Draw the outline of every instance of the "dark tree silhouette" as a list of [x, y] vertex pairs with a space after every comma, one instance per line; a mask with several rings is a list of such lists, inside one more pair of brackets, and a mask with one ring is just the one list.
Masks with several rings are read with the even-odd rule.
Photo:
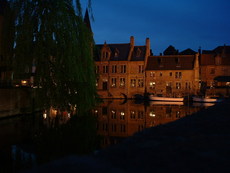
[[13, 44], [10, 45], [13, 47], [14, 76], [20, 76], [21, 73], [28, 73], [32, 72], [32, 66], [36, 67], [33, 85], [37, 87], [35, 96], [46, 109], [51, 106], [56, 109], [65, 110], [75, 107], [84, 110], [91, 107], [94, 103], [96, 94], [93, 54], [93, 39], [91, 31], [86, 26], [83, 21], [81, 5], [80, 0], [73, 1], [69, 0], [9, 0], [10, 10], [14, 17], [14, 21], [11, 27], [14, 32], [10, 34], [13, 39]]

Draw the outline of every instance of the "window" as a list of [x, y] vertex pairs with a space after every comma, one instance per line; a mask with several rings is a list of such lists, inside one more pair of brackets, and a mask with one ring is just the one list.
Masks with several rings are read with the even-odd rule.
[[131, 87], [136, 87], [136, 79], [131, 79], [131, 83], [130, 81]]
[[150, 72], [150, 77], [155, 77], [155, 72]]
[[102, 115], [107, 115], [107, 107], [102, 107]]
[[185, 85], [185, 89], [191, 89], [190, 82], [186, 82]]
[[111, 53], [107, 51], [103, 51], [102, 58], [103, 60], [107, 60], [109, 58], [110, 54]]
[[96, 74], [100, 73], [99, 72], [99, 66], [96, 66], [95, 71]]
[[120, 119], [123, 120], [125, 119], [125, 114], [122, 110], [122, 112], [120, 112]]
[[142, 111], [138, 111], [138, 119], [143, 119], [144, 117], [144, 112]]
[[170, 71], [169, 76], [172, 77], [172, 72], [171, 73]]
[[141, 55], [141, 50], [138, 48], [136, 52], [136, 57], [140, 57]]
[[122, 132], [126, 132], [126, 126], [121, 124], [120, 127], [120, 131]]
[[96, 82], [96, 87], [98, 87], [99, 83], [99, 79], [97, 77]]
[[181, 79], [182, 77], [182, 72], [175, 72], [175, 78]]
[[121, 73], [126, 73], [126, 65], [121, 65]]
[[104, 66], [103, 67], [103, 73], [108, 73], [108, 66], [106, 65]]
[[130, 113], [130, 117], [131, 119], [135, 119], [136, 118], [136, 114], [135, 111], [131, 111]]
[[159, 76], [162, 77], [163, 75], [162, 71], [161, 73], [160, 71]]
[[116, 78], [111, 78], [111, 87], [116, 87]]
[[144, 83], [144, 80], [142, 79], [138, 79], [138, 87], [143, 87]]
[[111, 112], [111, 117], [112, 119], [116, 119], [116, 112], [117, 111], [113, 110]]
[[139, 65], [139, 73], [143, 73], [144, 72], [143, 68], [144, 70], [144, 66], [143, 65]]
[[125, 85], [125, 78], [120, 78], [120, 87], [124, 87]]
[[149, 83], [150, 89], [155, 89], [155, 82], [151, 82]]
[[112, 124], [111, 127], [112, 132], [116, 132], [117, 127], [116, 124]]
[[117, 57], [119, 56], [119, 50], [116, 48], [114, 56]]
[[176, 89], [181, 89], [181, 83], [180, 82], [176, 82]]
[[117, 73], [117, 66], [116, 65], [112, 65], [112, 73]]

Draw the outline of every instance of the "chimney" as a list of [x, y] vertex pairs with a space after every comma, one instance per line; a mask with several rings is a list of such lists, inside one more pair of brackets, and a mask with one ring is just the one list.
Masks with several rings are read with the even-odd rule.
[[130, 43], [131, 47], [134, 47], [135, 43], [134, 38], [134, 36], [131, 36], [130, 39]]
[[148, 38], [146, 38], [146, 52], [147, 56], [150, 56], [151, 52], [150, 54], [150, 39]]

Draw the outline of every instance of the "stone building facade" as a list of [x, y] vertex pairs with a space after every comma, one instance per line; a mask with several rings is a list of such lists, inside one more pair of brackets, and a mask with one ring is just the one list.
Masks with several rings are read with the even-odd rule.
[[205, 93], [209, 95], [229, 95], [228, 91], [230, 86], [230, 46], [218, 46], [218, 47], [212, 50], [203, 50], [200, 59], [200, 69], [201, 79], [203, 86], [204, 89], [206, 89]]
[[97, 87], [98, 93], [101, 98], [133, 98], [135, 94], [139, 94], [143, 95], [145, 91], [145, 69], [147, 57], [151, 56], [150, 55], [150, 41], [148, 37], [146, 40], [146, 45], [140, 46], [135, 46], [134, 42], [134, 38], [132, 35], [130, 38], [130, 43], [122, 44], [108, 44], [104, 43], [103, 45], [96, 45], [96, 51], [95, 60], [96, 72], [98, 76], [97, 81]]
[[189, 53], [183, 52], [185, 53], [157, 56], [149, 56], [147, 61], [146, 72], [146, 92], [151, 93], [155, 95], [159, 95], [171, 97], [178, 97], [195, 94], [199, 91], [199, 54], [195, 52]]

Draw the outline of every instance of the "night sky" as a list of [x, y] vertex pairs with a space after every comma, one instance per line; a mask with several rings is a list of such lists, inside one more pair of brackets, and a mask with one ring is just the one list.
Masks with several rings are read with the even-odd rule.
[[[93, 33], [94, 31], [94, 37], [96, 44], [102, 44], [106, 41], [108, 43], [128, 43], [131, 36], [135, 36], [135, 45], [144, 45], [146, 37], [149, 37], [151, 42], [151, 47], [154, 54], [157, 55], [165, 50], [169, 45], [173, 45], [177, 49], [181, 51], [185, 49], [190, 48], [197, 51], [199, 47], [206, 50], [215, 48], [220, 45], [230, 45], [230, 0], [92, 0], [92, 6], [94, 18], [94, 22], [91, 22]], [[84, 2], [82, 5], [84, 11]]]

